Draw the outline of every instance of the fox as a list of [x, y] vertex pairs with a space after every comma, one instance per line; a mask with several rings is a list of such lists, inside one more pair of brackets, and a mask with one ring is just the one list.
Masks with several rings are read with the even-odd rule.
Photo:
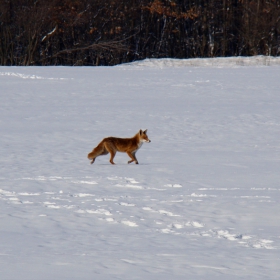
[[148, 137], [146, 128], [143, 132], [141, 128], [138, 133], [134, 136], [130, 138], [126, 138], [108, 137], [103, 139], [88, 155], [88, 159], [92, 161], [89, 163], [93, 164], [98, 156], [110, 154], [110, 158], [109, 162], [114, 165], [115, 164], [113, 160], [117, 152], [122, 152], [126, 153], [132, 159], [128, 161], [128, 164], [135, 162], [135, 164], [139, 164], [139, 163], [135, 155], [136, 153], [141, 147], [143, 143], [149, 143], [152, 141]]

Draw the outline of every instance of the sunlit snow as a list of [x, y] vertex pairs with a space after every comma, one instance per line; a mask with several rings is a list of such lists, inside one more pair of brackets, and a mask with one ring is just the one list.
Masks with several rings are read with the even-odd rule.
[[[0, 278], [4, 280], [95, 279], [204, 279], [279, 279], [280, 269], [280, 59], [267, 57], [239, 58], [181, 60], [153, 59], [111, 67], [0, 67], [0, 129], [1, 133], [0, 214]], [[106, 136], [131, 137], [140, 130], [145, 128], [152, 143], [145, 143], [137, 153], [139, 165], [127, 164], [127, 154], [117, 153], [114, 166], [109, 163], [109, 155], [98, 157], [92, 166], [86, 155]]]

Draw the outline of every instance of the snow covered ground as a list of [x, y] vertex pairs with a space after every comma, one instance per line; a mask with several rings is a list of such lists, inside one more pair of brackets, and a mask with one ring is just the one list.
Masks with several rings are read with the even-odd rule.
[[[0, 280], [100, 279], [279, 279], [280, 271], [280, 59], [275, 58], [273, 63], [253, 62], [267, 60], [262, 57], [212, 60], [208, 59], [193, 60], [189, 66], [182, 60], [150, 60], [113, 67], [0, 67], [0, 129], [1, 133], [0, 214]], [[105, 136], [132, 137], [140, 128], [147, 129], [151, 143], [144, 144], [137, 154], [139, 165], [127, 165], [128, 155], [117, 153], [114, 166], [109, 163], [109, 156], [99, 157], [92, 166], [86, 156]]]

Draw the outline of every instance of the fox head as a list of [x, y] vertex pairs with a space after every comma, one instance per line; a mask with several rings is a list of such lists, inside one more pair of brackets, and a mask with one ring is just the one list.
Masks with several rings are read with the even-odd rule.
[[140, 129], [139, 133], [141, 142], [148, 142], [148, 143], [152, 141], [150, 140], [149, 139], [147, 133], [147, 129], [144, 131], [143, 131]]

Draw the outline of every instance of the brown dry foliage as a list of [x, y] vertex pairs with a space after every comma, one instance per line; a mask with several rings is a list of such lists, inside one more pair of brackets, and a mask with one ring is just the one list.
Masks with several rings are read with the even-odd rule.
[[170, 5], [165, 5], [159, 0], [155, 0], [147, 6], [144, 6], [143, 9], [148, 11], [153, 14], [156, 13], [156, 14], [177, 19], [177, 20], [182, 19], [188, 19], [186, 18], [194, 19], [198, 17], [198, 14], [195, 7], [193, 7], [189, 10], [186, 12], [182, 12], [181, 10], [176, 3], [172, 1], [168, 3]]

